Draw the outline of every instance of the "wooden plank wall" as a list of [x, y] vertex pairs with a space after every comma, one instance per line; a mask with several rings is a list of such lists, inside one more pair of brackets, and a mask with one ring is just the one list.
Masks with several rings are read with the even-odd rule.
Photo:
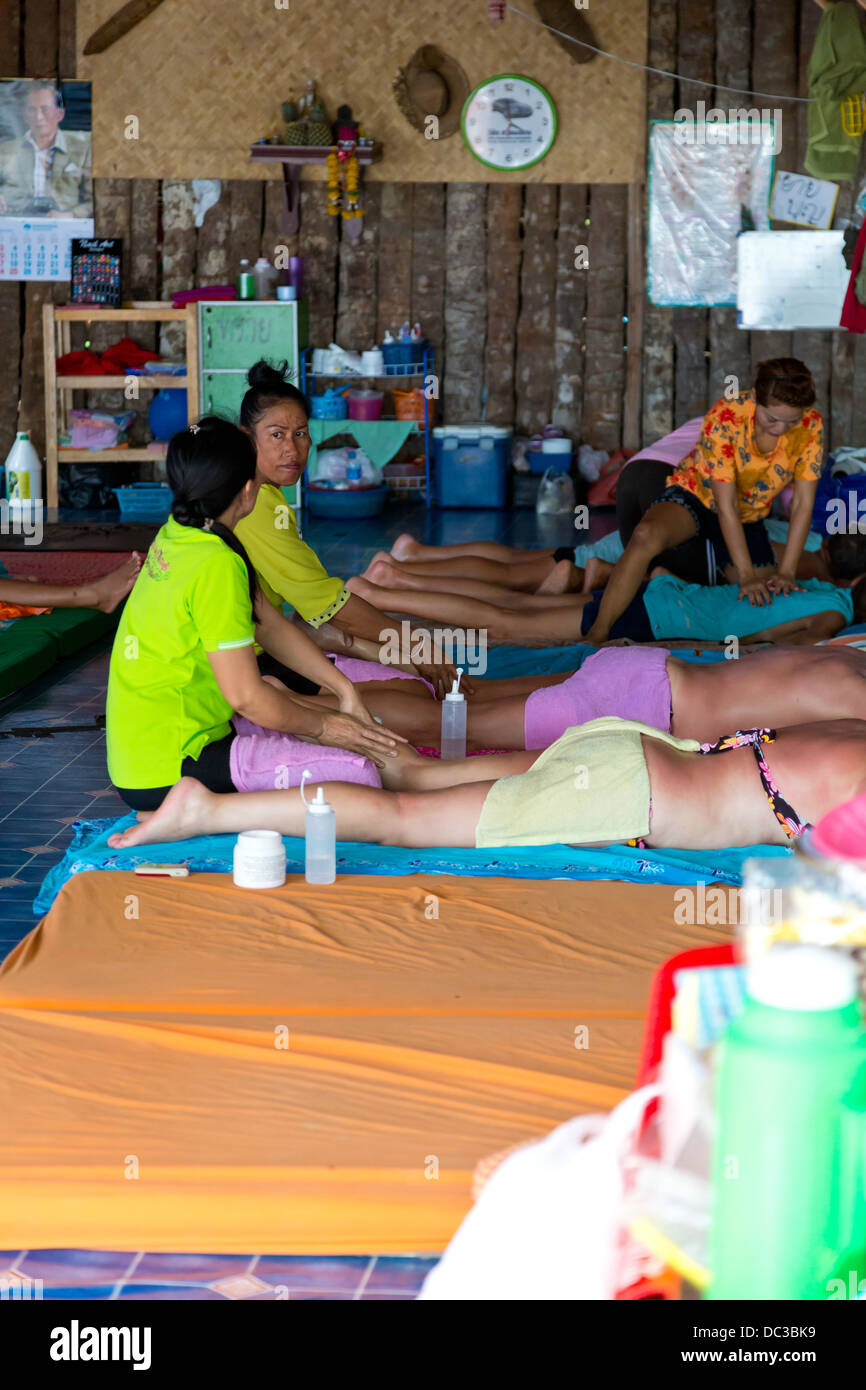
[[[532, 434], [551, 419], [576, 438], [613, 451], [622, 442], [628, 313], [640, 299], [645, 265], [629, 285], [628, 266], [640, 262], [628, 214], [645, 217], [645, 196], [617, 185], [371, 184], [364, 233], [356, 244], [340, 237], [338, 219], [328, 217], [323, 184], [303, 184], [301, 235], [289, 242], [282, 231], [280, 182], [228, 181], [200, 228], [195, 228], [192, 188], [188, 181], [97, 180], [95, 191], [98, 231], [126, 239], [125, 294], [131, 298], [166, 298], [176, 288], [234, 280], [239, 257], [300, 252], [305, 258], [312, 341], [363, 349], [406, 319], [421, 321], [435, 348], [443, 417], [451, 421], [486, 419]], [[746, 382], [760, 357], [783, 352], [802, 356], [814, 371], [832, 442], [866, 444], [866, 340], [852, 335], [740, 333], [732, 309], [666, 309], [642, 303], [641, 400], [629, 398], [641, 443], [646, 444], [712, 403], [731, 374]], [[705, 89], [662, 75], [647, 75], [647, 118], [664, 118], [702, 98], [719, 106], [780, 105], [731, 93], [728, 86], [789, 95], [805, 92], [806, 66], [821, 12], [813, 0], [767, 5], [754, 0], [650, 0], [648, 64], [710, 83]], [[0, 449], [4, 452], [19, 419], [42, 442], [41, 304], [48, 298], [64, 299], [65, 286], [0, 284]], [[75, 0], [12, 0], [0, 36], [0, 75], [73, 76]], [[805, 148], [805, 106], [786, 102], [780, 168], [796, 168]], [[131, 334], [148, 346], [178, 352], [177, 329], [132, 324]], [[853, 197], [850, 184], [840, 194], [838, 218], [848, 217]], [[109, 341], [102, 329], [91, 336], [96, 348]]]

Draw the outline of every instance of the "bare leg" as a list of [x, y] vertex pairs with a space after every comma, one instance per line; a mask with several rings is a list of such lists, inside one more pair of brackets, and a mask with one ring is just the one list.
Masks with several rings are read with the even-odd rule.
[[85, 584], [71, 585], [50, 585], [0, 578], [0, 600], [6, 603], [37, 608], [93, 608], [110, 614], [131, 591], [141, 567], [141, 556], [134, 551], [125, 562], [103, 578]]
[[[326, 799], [334, 808], [341, 840], [421, 847], [443, 844], [462, 847], [475, 846], [475, 830], [484, 801], [495, 779], [527, 770], [538, 754], [512, 753], [448, 764], [421, 759], [430, 782], [463, 774], [467, 785], [445, 785], [431, 791], [399, 792], [341, 783], [326, 783]], [[177, 841], [204, 834], [228, 834], [250, 829], [273, 829], [286, 836], [303, 836], [306, 812], [296, 790], [219, 794], [211, 793], [193, 778], [182, 778], [170, 791], [159, 809], [125, 832], [108, 837], [112, 848]], [[484, 770], [476, 764], [488, 764], [487, 780], [479, 780]]]
[[695, 522], [685, 507], [675, 503], [660, 503], [651, 508], [638, 524], [622, 556], [614, 568], [602, 597], [597, 617], [585, 640], [597, 646], [608, 639], [612, 625], [624, 611], [635, 596], [654, 557], [663, 551], [688, 539], [696, 534]]
[[514, 562], [506, 564], [476, 556], [468, 556], [451, 560], [422, 561], [398, 560], [385, 552], [377, 552], [363, 574], [374, 582], [382, 582], [373, 571], [384, 562], [388, 563], [394, 576], [394, 586], [404, 577], [436, 581], [431, 587], [460, 593], [459, 581], [465, 579], [477, 580], [514, 591], [535, 592], [541, 582], [549, 576], [555, 566], [548, 552], [536, 552], [532, 560]]
[[510, 565], [520, 561], [533, 560], [541, 555], [552, 559], [554, 549], [514, 548], [499, 543], [477, 541], [449, 546], [429, 546], [423, 544], [407, 533], [403, 533], [393, 544], [391, 554], [399, 560], [424, 561], [450, 560], [468, 556], [489, 559], [505, 565]]
[[581, 640], [581, 621], [583, 608], [590, 597], [585, 595], [573, 595], [567, 607], [549, 607], [529, 612], [516, 612], [479, 600], [452, 595], [380, 588], [359, 577], [354, 577], [347, 582], [350, 589], [382, 611], [408, 614], [457, 627], [486, 630], [488, 640], [498, 644], [514, 643], [530, 646], [570, 645]]
[[[468, 598], [476, 598], [504, 607], [516, 609], [543, 609], [549, 605], [549, 594], [540, 595], [535, 593], [515, 592], [512, 588], [469, 578], [440, 580], [435, 577], [422, 576], [398, 566], [387, 556], [379, 556], [368, 567], [363, 578], [381, 588], [404, 589], [417, 592], [458, 594]], [[554, 603], [567, 603], [574, 595], [565, 594], [564, 590], [552, 596]]]

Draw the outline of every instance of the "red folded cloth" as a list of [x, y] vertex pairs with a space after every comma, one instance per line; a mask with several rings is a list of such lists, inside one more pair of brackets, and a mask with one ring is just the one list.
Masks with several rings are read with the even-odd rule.
[[235, 285], [216, 285], [175, 292], [172, 296], [172, 302], [175, 307], [182, 307], [187, 303], [205, 300], [232, 300], [237, 298], [237, 291]]
[[108, 347], [102, 354], [102, 361], [109, 373], [122, 371], [131, 367], [140, 367], [149, 361], [156, 361], [160, 360], [160, 354], [142, 348], [129, 337], [124, 337], [119, 342]]
[[56, 364], [58, 375], [95, 375], [106, 374], [106, 370], [103, 366], [99, 356], [88, 350], [68, 352], [58, 358]]
[[131, 368], [139, 368], [149, 361], [159, 361], [161, 355], [142, 348], [129, 337], [125, 337], [117, 343], [106, 349], [101, 356], [89, 350], [76, 351], [61, 355], [56, 361], [58, 375], [119, 375]]

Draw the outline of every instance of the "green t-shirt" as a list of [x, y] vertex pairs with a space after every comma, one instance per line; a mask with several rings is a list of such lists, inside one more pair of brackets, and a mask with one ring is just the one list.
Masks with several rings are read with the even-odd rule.
[[264, 483], [259, 490], [253, 512], [238, 522], [236, 533], [244, 546], [256, 571], [262, 590], [271, 603], [279, 609], [285, 600], [312, 626], [318, 628], [343, 608], [351, 595], [340, 578], [330, 576], [315, 553], [300, 537], [294, 512], [278, 487]]
[[111, 654], [107, 699], [107, 752], [109, 775], [116, 786], [129, 789], [158, 788], [177, 782], [185, 756], [197, 758], [206, 745], [229, 734], [232, 708], [219, 689], [206, 653], [252, 645], [254, 633], [246, 566], [219, 537], [169, 519], [156, 536], [122, 615]]

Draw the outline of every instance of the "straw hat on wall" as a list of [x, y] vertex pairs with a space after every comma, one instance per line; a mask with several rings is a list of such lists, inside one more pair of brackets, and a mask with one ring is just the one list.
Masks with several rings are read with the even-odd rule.
[[397, 104], [404, 117], [418, 130], [424, 133], [427, 118], [432, 115], [439, 119], [438, 138], [447, 138], [459, 129], [462, 109], [470, 90], [469, 80], [458, 63], [434, 45], [425, 45], [416, 50], [405, 67], [401, 69], [392, 84]]

